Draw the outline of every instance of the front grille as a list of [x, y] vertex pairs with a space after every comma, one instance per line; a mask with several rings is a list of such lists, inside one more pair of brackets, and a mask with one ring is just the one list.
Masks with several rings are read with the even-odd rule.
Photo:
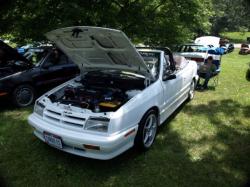
[[60, 120], [56, 118], [52, 117], [48, 115], [44, 115], [45, 117], [52, 121], [56, 122], [60, 122]]
[[44, 112], [44, 119], [48, 121], [49, 122], [56, 123], [62, 125], [71, 126], [69, 127], [83, 128], [84, 124], [86, 120], [86, 119], [81, 117], [75, 116], [70, 115], [61, 113], [60, 112], [56, 112], [49, 109], [45, 109]]
[[84, 125], [80, 124], [69, 122], [64, 121], [63, 124], [72, 126], [77, 127], [83, 128], [83, 126]]
[[56, 115], [62, 115], [58, 112], [57, 112], [50, 110], [46, 110], [49, 112]]
[[73, 119], [81, 120], [85, 121], [85, 118], [75, 117], [77, 116], [64, 115], [67, 117]]

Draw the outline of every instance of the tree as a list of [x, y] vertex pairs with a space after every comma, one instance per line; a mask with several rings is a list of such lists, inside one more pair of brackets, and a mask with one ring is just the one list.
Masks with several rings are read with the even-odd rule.
[[240, 0], [236, 1], [232, 0], [223, 0], [219, 1], [213, 0], [213, 5], [215, 12], [214, 16], [212, 18], [211, 16], [211, 21], [213, 24], [212, 29], [212, 33], [218, 36], [220, 32], [225, 31], [232, 31], [249, 30], [250, 28], [250, 16], [249, 18], [250, 10], [250, 1], [248, 0]]
[[50, 30], [62, 27], [76, 25], [85, 25], [109, 27], [123, 30], [132, 40], [138, 42], [142, 41], [154, 45], [165, 45], [173, 43], [179, 43], [191, 38], [199, 32], [204, 33], [209, 31], [211, 25], [209, 19], [212, 5], [210, 0], [189, 0], [185, 1], [179, 0], [107, 0], [104, 1], [100, 0], [72, 0], [68, 1], [52, 0], [10, 0], [3, 3], [0, 9], [0, 33], [11, 33], [17, 41], [21, 42], [26, 39], [39, 40], [44, 39], [43, 34]]

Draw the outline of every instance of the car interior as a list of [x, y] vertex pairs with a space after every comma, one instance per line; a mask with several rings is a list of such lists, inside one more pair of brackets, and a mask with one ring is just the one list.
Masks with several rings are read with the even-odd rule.
[[60, 51], [58, 50], [57, 52], [53, 51], [48, 55], [47, 59], [43, 62], [42, 66], [45, 67], [49, 67], [53, 66], [66, 64], [71, 63], [72, 63], [65, 54], [64, 54]]
[[188, 62], [185, 57], [181, 56], [174, 55], [173, 57], [174, 57], [175, 64], [176, 70], [180, 70], [184, 68], [188, 63]]
[[159, 60], [160, 62], [160, 53], [156, 52], [140, 52], [140, 53], [142, 56], [148, 68], [150, 69], [151, 73], [154, 77], [154, 78], [158, 78], [160, 65]]

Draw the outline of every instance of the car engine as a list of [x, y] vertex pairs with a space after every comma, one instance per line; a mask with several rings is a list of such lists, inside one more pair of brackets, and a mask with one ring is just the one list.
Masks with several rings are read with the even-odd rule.
[[48, 96], [50, 100], [54, 103], [55, 102], [67, 105], [70, 105], [91, 110], [92, 111], [97, 113], [100, 112], [108, 112], [115, 111], [118, 109], [129, 100], [136, 95], [141, 92], [141, 90], [145, 88], [144, 82], [144, 78], [134, 78], [132, 83], [131, 78], [125, 77], [117, 77], [101, 76], [101, 78], [99, 73], [98, 78], [92, 74], [91, 76], [86, 76], [82, 79], [78, 81], [76, 79], [74, 83], [68, 85], [54, 93]]
[[93, 87], [77, 86], [75, 87], [71, 85], [65, 87], [63, 96], [59, 99], [56, 101], [65, 104], [70, 104], [73, 106], [78, 106], [81, 108], [86, 108], [91, 110], [95, 112], [98, 112], [103, 111], [101, 112], [113, 111], [117, 110], [123, 103], [127, 101], [127, 98], [125, 94], [118, 89], [109, 88]]

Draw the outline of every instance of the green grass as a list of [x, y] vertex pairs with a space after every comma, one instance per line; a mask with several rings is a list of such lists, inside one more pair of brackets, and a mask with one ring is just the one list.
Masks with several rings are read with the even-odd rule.
[[250, 32], [225, 32], [220, 34], [223, 35], [221, 36], [228, 38], [231, 42], [238, 43], [242, 43], [247, 41], [247, 37], [250, 37]]
[[250, 167], [250, 82], [246, 81], [245, 74], [250, 60], [248, 56], [238, 56], [237, 51], [223, 57], [222, 71], [219, 77], [219, 85], [214, 89], [212, 85], [207, 92], [197, 92], [194, 100], [183, 105], [166, 123], [160, 130], [154, 145], [147, 153], [139, 153], [133, 149], [110, 161], [101, 161], [78, 157], [54, 149], [38, 140], [32, 133], [32, 129], [27, 122], [27, 117], [33, 109], [10, 109], [0, 110], [0, 181], [7, 186], [126, 186], [205, 186], [241, 186], [249, 180]]

